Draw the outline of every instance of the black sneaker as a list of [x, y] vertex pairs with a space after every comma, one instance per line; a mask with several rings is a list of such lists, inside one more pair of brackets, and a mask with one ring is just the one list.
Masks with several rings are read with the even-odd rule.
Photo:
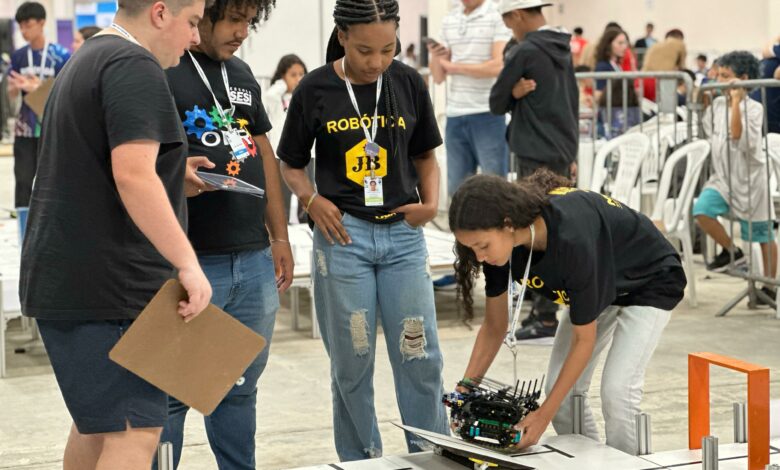
[[[533, 322], [537, 320], [537, 316], [532, 310], [527, 317], [521, 321], [521, 326], [522, 328], [526, 327], [532, 323]], [[520, 331], [519, 328], [518, 331]]]
[[[723, 249], [720, 254], [718, 254], [712, 262], [707, 265], [707, 270], [720, 273], [729, 269], [731, 260], [729, 250]], [[747, 260], [745, 259], [744, 254], [740, 248], [736, 248], [734, 255], [734, 266], [738, 267], [746, 264]]]
[[[772, 301], [776, 301], [777, 291], [771, 287], [765, 286], [759, 290], [764, 294], [769, 297]], [[756, 296], [756, 306], [771, 306], [771, 304], [767, 302], [760, 296]]]
[[526, 326], [519, 329], [515, 332], [515, 336], [518, 341], [541, 338], [554, 337], [558, 326], [558, 322], [557, 319], [553, 325], [544, 325], [540, 320], [535, 320]]

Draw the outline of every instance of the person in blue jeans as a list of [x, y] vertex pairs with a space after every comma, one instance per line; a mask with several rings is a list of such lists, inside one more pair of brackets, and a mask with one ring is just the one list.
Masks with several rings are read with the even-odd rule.
[[[342, 462], [382, 456], [382, 445], [374, 405], [373, 375], [378, 323], [382, 325], [392, 369], [401, 419], [405, 424], [440, 433], [448, 433], [447, 417], [441, 400], [443, 360], [438, 341], [435, 306], [422, 226], [437, 214], [439, 171], [433, 150], [442, 143], [425, 83], [416, 70], [392, 58], [397, 54], [398, 0], [337, 0], [334, 13], [336, 26], [328, 47], [327, 64], [305, 75], [293, 95], [278, 150], [284, 179], [314, 222], [313, 273], [317, 318], [331, 366], [334, 435], [337, 453]], [[316, 190], [306, 174], [313, 144], [316, 152]], [[421, 451], [424, 443], [407, 433], [408, 451]]]
[[[253, 27], [270, 13], [272, 0], [231, 0], [216, 3], [205, 9], [204, 18], [198, 26], [201, 43], [183, 55], [180, 65], [166, 72], [189, 144], [189, 167], [239, 179], [265, 190], [265, 198], [227, 191], [214, 191], [192, 172], [188, 173], [188, 234], [213, 290], [212, 302], [266, 339], [270, 346], [280, 293], [287, 289], [292, 281], [293, 267], [277, 161], [267, 136], [271, 126], [261, 99], [261, 90], [249, 66], [233, 55]], [[239, 379], [213, 413], [205, 418], [206, 433], [220, 470], [255, 469], [257, 383], [267, 363], [269, 351], [267, 346]], [[160, 440], [173, 443], [175, 464], [177, 467], [182, 453], [184, 423], [189, 407], [171, 397], [169, 401], [169, 417]]]

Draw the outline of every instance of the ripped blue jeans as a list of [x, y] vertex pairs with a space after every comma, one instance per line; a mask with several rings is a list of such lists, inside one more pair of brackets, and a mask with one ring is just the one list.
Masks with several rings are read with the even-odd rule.
[[[375, 224], [345, 214], [342, 223], [352, 239], [352, 245], [330, 245], [317, 228], [314, 235], [313, 266], [316, 310], [324, 344], [330, 358], [333, 402], [334, 437], [337, 452], [342, 462], [382, 456], [382, 445], [374, 405], [373, 377], [376, 343], [377, 322], [381, 321], [394, 377], [396, 395], [403, 423], [431, 431], [448, 434], [448, 421], [441, 399], [443, 391], [442, 376], [443, 361], [438, 341], [434, 299], [426, 246], [422, 229], [412, 227], [404, 221], [390, 224]], [[420, 440], [406, 434], [407, 444], [410, 452], [422, 450]]]

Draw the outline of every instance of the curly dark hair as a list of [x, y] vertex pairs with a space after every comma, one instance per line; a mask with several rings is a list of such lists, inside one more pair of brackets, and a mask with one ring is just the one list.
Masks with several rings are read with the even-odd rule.
[[213, 3], [205, 9], [204, 17], [208, 17], [213, 25], [224, 18], [226, 9], [230, 6], [240, 9], [248, 6], [257, 8], [257, 13], [250, 21], [250, 27], [254, 30], [261, 20], [265, 22], [269, 18], [271, 11], [276, 6], [276, 0], [213, 0]]
[[617, 27], [612, 27], [606, 29], [600, 39], [596, 49], [596, 61], [599, 62], [603, 61], [610, 62], [612, 55], [612, 43], [621, 34], [625, 35], [626, 33], [621, 29]]
[[[449, 225], [452, 232], [463, 230], [483, 230], [500, 229], [507, 226], [507, 219], [512, 228], [525, 228], [531, 225], [549, 201], [549, 192], [555, 188], [572, 186], [572, 181], [545, 168], [541, 168], [533, 174], [516, 183], [512, 183], [501, 177], [489, 175], [477, 175], [466, 180], [454, 194], [449, 211]], [[458, 295], [464, 303], [466, 321], [473, 319], [473, 288], [474, 278], [478, 276], [481, 265], [472, 250], [457, 241], [455, 247], [456, 260], [454, 264]]]
[[759, 62], [751, 52], [740, 50], [736, 50], [728, 53], [718, 58], [716, 63], [721, 67], [725, 67], [731, 69], [737, 77], [747, 76], [747, 79], [757, 79], [759, 76]]

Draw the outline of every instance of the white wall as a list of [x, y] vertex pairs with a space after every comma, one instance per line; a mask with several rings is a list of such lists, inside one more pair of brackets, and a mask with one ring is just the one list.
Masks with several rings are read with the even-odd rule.
[[401, 21], [399, 34], [402, 46], [404, 52], [409, 44], [414, 43], [416, 47], [415, 51], [419, 58], [421, 45], [419, 40], [420, 38], [420, 18], [428, 15], [428, 0], [399, 0]]
[[250, 36], [240, 50], [239, 55], [250, 65], [256, 76], [270, 77], [275, 70], [280, 58], [287, 54], [294, 53], [301, 57], [309, 70], [313, 69], [324, 63], [325, 49], [334, 26], [332, 15], [336, 0], [279, 0], [268, 22], [259, 26], [257, 31]]

